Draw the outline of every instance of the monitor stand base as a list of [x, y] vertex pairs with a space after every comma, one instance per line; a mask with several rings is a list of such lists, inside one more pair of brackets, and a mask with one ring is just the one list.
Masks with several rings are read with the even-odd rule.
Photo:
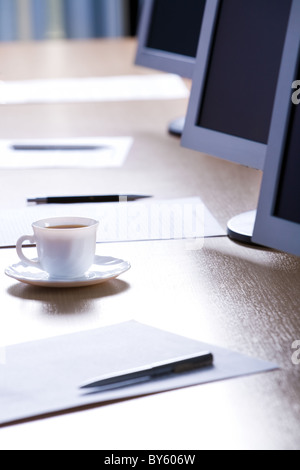
[[255, 245], [252, 241], [257, 211], [252, 211], [245, 213], [241, 214], [233, 218], [228, 222], [227, 231], [229, 238], [235, 241], [246, 244], [251, 245]]
[[185, 117], [181, 117], [183, 118], [179, 118], [171, 122], [168, 129], [170, 134], [175, 136], [180, 137], [182, 136], [185, 124]]

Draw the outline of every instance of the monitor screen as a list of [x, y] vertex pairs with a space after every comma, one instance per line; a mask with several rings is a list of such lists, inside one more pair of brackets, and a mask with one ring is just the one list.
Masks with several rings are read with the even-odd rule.
[[209, 32], [201, 36], [196, 68], [194, 75], [193, 89], [183, 141], [184, 145], [206, 153], [252, 167], [262, 169], [264, 162], [281, 62], [293, 0], [212, 0], [210, 10], [204, 19], [203, 30], [208, 28]]
[[147, 42], [147, 47], [193, 58], [196, 57], [202, 19], [204, 12], [205, 2], [200, 0], [156, 0], [154, 1]]
[[144, 4], [139, 33], [139, 46], [136, 60], [136, 64], [160, 70], [171, 73], [175, 73], [187, 78], [192, 78], [196, 58], [199, 39], [205, 8], [206, 0], [144, 0]]
[[294, 0], [292, 13], [282, 65], [274, 111], [261, 191], [258, 207], [253, 238], [253, 242], [300, 256], [300, 187], [299, 183], [300, 177], [300, 103], [294, 101], [292, 84], [300, 79], [300, 1]]
[[[280, 175], [279, 185], [276, 197], [276, 201], [274, 215], [282, 219], [300, 224], [300, 142], [300, 105], [294, 105], [292, 111], [288, 132], [288, 136]], [[297, 77], [300, 77], [300, 66], [299, 68]]]

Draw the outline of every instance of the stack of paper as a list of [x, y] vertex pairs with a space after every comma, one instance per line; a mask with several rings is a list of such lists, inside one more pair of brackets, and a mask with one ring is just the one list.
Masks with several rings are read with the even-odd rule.
[[[91, 331], [19, 345], [7, 347], [6, 364], [0, 366], [0, 426], [6, 423], [37, 416], [82, 407], [89, 404], [94, 404], [154, 393], [257, 373], [276, 369], [275, 365], [186, 338], [134, 322], [128, 322]], [[81, 384], [107, 374], [120, 374], [126, 370], [135, 369], [163, 361], [170, 361], [187, 355], [199, 353], [204, 351], [212, 353], [214, 357], [214, 366], [186, 373], [171, 374], [167, 377], [152, 379], [145, 383], [110, 390], [99, 393], [91, 393], [80, 389]]]
[[128, 202], [96, 204], [48, 205], [26, 207], [22, 210], [15, 210], [0, 214], [0, 247], [15, 247], [18, 239], [23, 235], [33, 234], [31, 226], [33, 222], [47, 218], [72, 216], [93, 218], [100, 221], [97, 242], [115, 242], [159, 240], [192, 240], [196, 241], [195, 245], [191, 244], [191, 249], [202, 247], [204, 237], [225, 236], [225, 232], [210, 212], [198, 197], [174, 200], [156, 200], [144, 202]]
[[133, 137], [92, 137], [88, 138], [59, 139], [21, 140], [16, 140], [12, 141], [0, 140], [0, 169], [31, 169], [36, 168], [40, 169], [59, 168], [97, 168], [120, 167], [125, 163], [133, 143]]
[[100, 102], [146, 100], [183, 99], [189, 97], [189, 92], [183, 81], [179, 76], [170, 74], [158, 74], [154, 75], [120, 76], [93, 78], [77, 78], [49, 80], [34, 80], [22, 81], [0, 82], [0, 104], [52, 103], [85, 102]]

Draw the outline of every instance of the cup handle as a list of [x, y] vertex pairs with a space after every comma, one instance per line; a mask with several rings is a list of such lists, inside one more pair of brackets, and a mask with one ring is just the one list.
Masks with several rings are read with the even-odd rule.
[[40, 264], [38, 261], [34, 261], [27, 258], [23, 253], [23, 244], [25, 241], [29, 241], [31, 245], [36, 243], [35, 237], [26, 235], [20, 238], [17, 242], [16, 248], [19, 258], [28, 265], [33, 267], [40, 268]]

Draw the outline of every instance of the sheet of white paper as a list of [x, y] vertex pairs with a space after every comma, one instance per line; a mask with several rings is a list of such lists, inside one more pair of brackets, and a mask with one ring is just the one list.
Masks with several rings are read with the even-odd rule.
[[190, 250], [202, 249], [204, 237], [224, 236], [226, 234], [209, 210], [205, 206], [200, 198], [189, 198], [185, 199], [165, 200], [151, 200], [127, 203], [125, 198], [121, 203], [54, 205], [48, 205], [28, 206], [23, 209], [0, 213], [0, 247], [14, 247], [19, 237], [32, 234], [31, 224], [36, 221], [51, 217], [75, 216], [92, 218], [100, 221], [97, 242], [113, 242], [184, 239], [189, 241], [188, 246]]
[[[19, 345], [7, 347], [6, 364], [0, 366], [0, 426], [9, 422], [81, 407], [90, 404], [96, 404], [191, 386], [203, 384], [278, 369], [273, 364], [200, 342], [135, 322], [127, 322], [120, 324], [86, 332]], [[82, 384], [107, 374], [120, 374], [124, 371], [149, 366], [154, 363], [172, 360], [187, 355], [204, 351], [212, 352], [214, 359], [214, 366], [192, 372], [178, 374], [151, 380], [145, 383], [91, 394], [79, 389]]]
[[[0, 169], [30, 169], [35, 168], [44, 169], [55, 168], [94, 168], [121, 167], [125, 162], [133, 143], [133, 138], [129, 137], [91, 137], [89, 138], [61, 139], [19, 140], [10, 141], [6, 140], [0, 140]], [[14, 150], [12, 145], [39, 146], [78, 146], [76, 147], [89, 146], [94, 148], [87, 150]]]
[[0, 82], [0, 104], [51, 103], [82, 102], [103, 102], [116, 101], [181, 99], [189, 97], [189, 92], [183, 81], [179, 76], [171, 74], [157, 74], [153, 75], [121, 76], [106, 77], [57, 79], [49, 80], [5, 81]]

